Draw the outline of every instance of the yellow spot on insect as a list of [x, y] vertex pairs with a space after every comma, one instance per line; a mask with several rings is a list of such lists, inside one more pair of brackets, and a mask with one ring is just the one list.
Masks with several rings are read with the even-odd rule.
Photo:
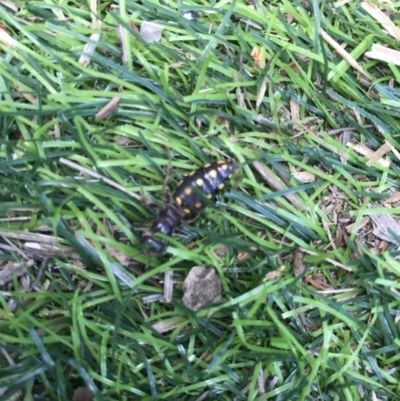
[[218, 185], [218, 189], [220, 190], [224, 188], [225, 184], [223, 183], [222, 183]]
[[180, 197], [176, 197], [175, 200], [178, 206], [181, 206], [182, 204], [182, 199]]
[[195, 171], [193, 171], [188, 175], [190, 176], [194, 175], [196, 173], [196, 169]]
[[231, 179], [233, 175], [232, 173], [228, 175], [228, 179]]
[[225, 164], [225, 161], [223, 160], [218, 160], [217, 163], [218, 165]]
[[195, 205], [196, 208], [201, 208], [202, 206], [202, 202], [198, 201], [200, 202], [196, 202]]
[[214, 179], [217, 177], [217, 172], [216, 170], [212, 170], [209, 172], [209, 176]]
[[204, 164], [203, 168], [207, 168], [211, 166], [211, 164], [209, 163], [205, 165]]
[[197, 187], [198, 186], [200, 187], [203, 186], [204, 183], [202, 179], [200, 178], [196, 180]]
[[190, 187], [186, 187], [184, 191], [187, 196], [190, 196], [192, 193], [192, 188]]
[[212, 194], [208, 194], [205, 196], [209, 199], [212, 199], [213, 195]]
[[190, 214], [191, 213], [190, 209], [185, 208], [184, 210], [183, 208], [184, 213], [186, 214]]
[[228, 169], [228, 165], [226, 164], [224, 164], [220, 167], [224, 170], [227, 170]]
[[177, 187], [180, 187], [183, 181], [182, 179], [178, 184]]

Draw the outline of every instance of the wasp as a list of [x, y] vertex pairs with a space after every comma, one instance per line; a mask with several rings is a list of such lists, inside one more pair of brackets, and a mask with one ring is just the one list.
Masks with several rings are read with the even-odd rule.
[[206, 207], [208, 201], [210, 201], [214, 198], [218, 191], [223, 189], [226, 181], [230, 179], [237, 168], [237, 162], [232, 159], [228, 160], [220, 160], [206, 165], [194, 171], [182, 180], [174, 191], [171, 199], [164, 210], [160, 214], [159, 218], [153, 223], [148, 232], [142, 236], [142, 244], [149, 255], [160, 255], [165, 249], [166, 243], [155, 236], [158, 233], [170, 236], [178, 225], [184, 220], [197, 215], [202, 210]]

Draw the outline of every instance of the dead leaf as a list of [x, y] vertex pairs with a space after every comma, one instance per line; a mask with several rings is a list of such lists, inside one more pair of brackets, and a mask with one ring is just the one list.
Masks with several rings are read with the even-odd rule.
[[208, 304], [218, 302], [221, 297], [221, 284], [220, 279], [216, 272], [213, 268], [207, 268], [199, 266], [195, 266], [190, 271], [183, 284], [184, 295], [182, 300], [184, 305], [193, 310], [196, 311]]
[[388, 203], [392, 203], [396, 202], [400, 200], [400, 191], [399, 191], [397, 192], [396, 192], [389, 197], [391, 198], [389, 198], [384, 202]]
[[305, 171], [300, 171], [302, 172], [296, 172], [292, 173], [292, 176], [302, 183], [308, 183], [313, 182], [316, 180], [316, 176], [313, 174], [309, 172]]
[[214, 252], [217, 256], [221, 257], [225, 255], [228, 249], [226, 246], [222, 245], [215, 248]]
[[373, 230], [373, 234], [379, 238], [388, 242], [397, 244], [399, 239], [393, 238], [393, 234], [400, 237], [400, 226], [398, 222], [394, 219], [392, 215], [384, 213], [380, 213], [378, 214], [370, 214], [369, 216], [373, 221], [376, 226], [377, 227]]
[[8, 263], [1, 267], [0, 272], [0, 286], [2, 286], [6, 284], [11, 281], [12, 281], [13, 277], [19, 277], [27, 273], [27, 269], [28, 269], [34, 265], [34, 261], [33, 260], [29, 260], [25, 262], [14, 262]]
[[114, 96], [95, 116], [96, 120], [99, 121], [108, 117], [116, 111], [117, 109], [118, 104], [121, 99], [119, 96]]
[[304, 262], [304, 255], [301, 251], [297, 250], [294, 253], [293, 268], [293, 272], [295, 277], [299, 277], [300, 276], [304, 273], [305, 269]]
[[141, 26], [140, 29], [140, 35], [146, 42], [150, 43], [154, 42], [158, 42], [161, 40], [162, 36], [163, 27], [154, 23], [144, 21]]
[[380, 241], [382, 242], [378, 245], [380, 246], [378, 247], [381, 252], [385, 252], [389, 246], [389, 243], [386, 241]]
[[244, 261], [249, 259], [253, 256], [249, 253], [244, 251], [240, 251], [237, 255], [237, 259], [240, 261]]
[[32, 104], [36, 105], [37, 103], [37, 102], [36, 98], [32, 95], [28, 93], [20, 86], [16, 84], [14, 84], [14, 88], [19, 92], [20, 92], [23, 97], [29, 102]]
[[327, 290], [325, 289], [330, 287], [327, 287], [321, 283], [315, 280], [310, 276], [305, 276], [305, 281], [312, 285], [315, 289], [322, 290]]
[[131, 261], [131, 259], [122, 251], [120, 249], [110, 245], [106, 244], [105, 247], [108, 252], [124, 267], [128, 267]]
[[[359, 230], [363, 228], [369, 221], [370, 220], [368, 216], [364, 216], [360, 221], [357, 227], [357, 230]], [[353, 232], [354, 228], [356, 223], [354, 223], [347, 225], [345, 228], [346, 232], [350, 234], [351, 233]]]
[[279, 279], [282, 275], [284, 270], [284, 266], [282, 264], [277, 270], [271, 271], [266, 274], [263, 279], [263, 282], [270, 281], [270, 280]]
[[176, 321], [166, 321], [158, 322], [152, 325], [152, 328], [158, 332], [161, 333], [163, 333], [174, 329], [180, 325], [181, 325], [182, 321], [181, 322], [182, 318], [180, 317], [176, 317]]
[[307, 318], [306, 319], [306, 314], [303, 312], [299, 314], [299, 317], [304, 326], [306, 327], [307, 331], [311, 333], [316, 331], [322, 326], [319, 324], [309, 322]]
[[[261, 69], [265, 68], [266, 62], [266, 51], [264, 47], [260, 48], [254, 47], [251, 53], [251, 55], [256, 65], [260, 67]], [[258, 68], [254, 68], [256, 69], [257, 72], [258, 70]]]
[[132, 144], [132, 140], [127, 137], [120, 135], [118, 135], [116, 139], [117, 146], [118, 145], [122, 147], [127, 147]]
[[131, 20], [129, 22], [130, 27], [137, 33], [139, 34], [139, 30], [135, 23]]

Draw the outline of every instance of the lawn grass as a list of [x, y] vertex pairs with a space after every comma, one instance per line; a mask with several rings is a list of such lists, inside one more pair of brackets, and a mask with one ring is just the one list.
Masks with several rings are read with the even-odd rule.
[[[83, 1], [0, 1], [0, 171], [1, 175], [0, 234], [0, 400], [89, 400], [82, 387], [94, 394], [94, 400], [278, 400], [400, 400], [399, 270], [396, 217], [399, 213], [396, 195], [400, 183], [399, 136], [400, 76], [398, 64], [365, 56], [375, 44], [400, 51], [399, 42], [362, 3], [349, 2], [341, 4], [290, 1], [232, 2]], [[162, 189], [167, 175], [169, 193], [186, 174], [219, 158], [235, 158], [241, 166], [213, 206], [206, 209], [193, 224], [183, 224], [168, 241], [166, 254], [150, 258], [142, 253], [139, 234], [159, 212], [151, 203], [163, 208]], [[194, 265], [215, 269], [221, 281], [222, 300], [196, 312], [182, 305], [182, 282]], [[144, 20], [163, 26], [161, 42], [146, 43], [137, 32]], [[163, 301], [164, 272], [173, 271], [173, 300], [169, 303]], [[379, 3], [379, 8], [398, 26], [396, 3]], [[96, 114], [118, 95], [117, 108], [105, 119], [96, 119]], [[190, 21], [182, 15], [195, 10], [201, 17]], [[381, 158], [366, 153], [386, 146]]]

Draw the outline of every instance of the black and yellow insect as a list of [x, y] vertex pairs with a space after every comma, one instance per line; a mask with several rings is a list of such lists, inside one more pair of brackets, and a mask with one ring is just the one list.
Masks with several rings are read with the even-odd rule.
[[230, 160], [219, 160], [213, 163], [207, 164], [199, 169], [194, 171], [180, 182], [174, 192], [171, 201], [150, 228], [148, 232], [143, 235], [142, 242], [147, 253], [155, 255], [161, 254], [165, 248], [165, 244], [160, 238], [156, 238], [155, 234], [160, 233], [167, 235], [171, 235], [174, 229], [186, 218], [194, 216], [207, 206], [207, 200], [213, 199], [218, 191], [223, 189], [227, 180], [231, 178], [237, 167], [236, 161], [232, 159]]

